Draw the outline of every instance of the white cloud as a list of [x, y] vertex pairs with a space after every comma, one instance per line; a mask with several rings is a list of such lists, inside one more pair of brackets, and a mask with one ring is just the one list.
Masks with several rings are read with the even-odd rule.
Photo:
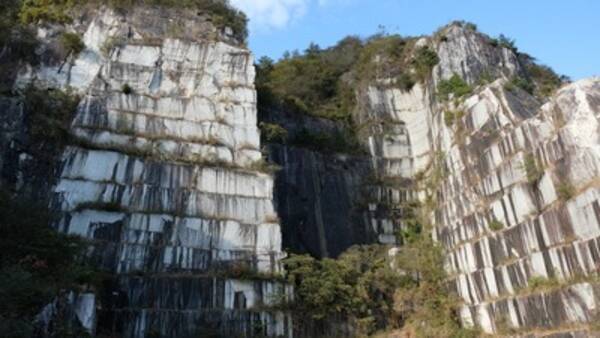
[[230, 0], [231, 4], [245, 12], [250, 20], [250, 24], [253, 28], [262, 29], [277, 29], [286, 27], [291, 22], [305, 15], [310, 0]]
[[319, 6], [323, 7], [327, 6], [340, 5], [347, 5], [355, 1], [356, 0], [318, 0], [318, 2]]

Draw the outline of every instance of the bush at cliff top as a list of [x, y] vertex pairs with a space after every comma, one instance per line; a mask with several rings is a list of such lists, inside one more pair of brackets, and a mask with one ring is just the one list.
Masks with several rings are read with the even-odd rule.
[[211, 15], [213, 23], [219, 28], [230, 27], [238, 39], [245, 40], [247, 36], [247, 19], [244, 13], [234, 8], [230, 5], [228, 0], [111, 0], [107, 1], [91, 0], [21, 0], [19, 15], [20, 21], [24, 24], [35, 23], [39, 21], [43, 21], [61, 23], [68, 23], [73, 22], [69, 12], [74, 6], [89, 3], [107, 4], [114, 7], [121, 8], [126, 8], [140, 4], [151, 5], [156, 5], [168, 7], [175, 7], [192, 8], [196, 10], [209, 13]]
[[85, 47], [85, 45], [81, 38], [77, 33], [66, 32], [61, 35], [61, 44], [65, 51], [68, 53], [76, 55], [80, 53]]
[[313, 43], [302, 55], [298, 52], [288, 53], [281, 60], [276, 63], [266, 58], [261, 59], [257, 67], [257, 77], [256, 81], [259, 97], [259, 107], [262, 111], [282, 109], [325, 118], [341, 120], [347, 120], [355, 104], [354, 93], [351, 88], [348, 79], [344, 79], [343, 75], [349, 72], [356, 61], [362, 47], [361, 39], [350, 37], [341, 41], [334, 47], [323, 50]]
[[436, 52], [425, 46], [420, 48], [415, 52], [415, 56], [412, 63], [414, 67], [415, 73], [418, 79], [422, 82], [424, 82], [430, 77], [433, 67], [439, 63], [439, 58]]

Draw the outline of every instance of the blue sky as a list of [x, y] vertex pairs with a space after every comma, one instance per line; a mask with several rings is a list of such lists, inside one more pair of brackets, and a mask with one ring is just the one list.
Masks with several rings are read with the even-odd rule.
[[429, 34], [450, 21], [460, 19], [476, 23], [481, 31], [494, 36], [502, 33], [516, 40], [519, 49], [535, 57], [542, 63], [549, 65], [559, 73], [578, 79], [600, 74], [600, 1], [596, 0], [432, 0], [229, 0], [235, 5], [245, 11], [251, 19], [249, 44], [257, 58], [264, 55], [277, 59], [287, 50], [304, 49], [312, 41], [326, 48], [347, 35], [368, 36], [378, 31], [378, 26], [383, 25], [388, 32], [409, 35]]

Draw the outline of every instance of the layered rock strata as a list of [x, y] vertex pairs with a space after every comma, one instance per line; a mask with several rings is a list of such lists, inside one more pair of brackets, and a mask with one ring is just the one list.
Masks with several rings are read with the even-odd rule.
[[[450, 276], [449, 282], [464, 302], [461, 312], [463, 324], [479, 326], [486, 333], [544, 336], [557, 333], [572, 336], [590, 333], [597, 318], [597, 284], [594, 277], [598, 271], [598, 189], [598, 118], [600, 111], [600, 79], [594, 78], [566, 85], [544, 103], [510, 83], [515, 76], [527, 77], [527, 73], [514, 51], [491, 43], [489, 38], [459, 24], [453, 24], [441, 30], [435, 37], [418, 40], [417, 45], [428, 46], [437, 52], [440, 60], [426, 86], [418, 84], [410, 91], [373, 85], [364, 89], [360, 119], [374, 121], [373, 131], [368, 141], [377, 173], [389, 179], [381, 188], [401, 215], [392, 221], [395, 228], [402, 228], [405, 201], [418, 200], [430, 206], [435, 239], [442, 244], [446, 252], [446, 268]], [[446, 101], [436, 94], [437, 84], [457, 74], [475, 89], [471, 95]], [[437, 174], [433, 187], [426, 184]], [[484, 79], [498, 79], [486, 84]]]
[[99, 301], [98, 332], [121, 334], [124, 338], [149, 336], [184, 337], [205, 334], [291, 336], [291, 322], [287, 315], [269, 308], [288, 296], [291, 290], [278, 281], [277, 276], [281, 271], [281, 233], [273, 203], [273, 178], [263, 169], [256, 118], [253, 57], [227, 30], [217, 30], [204, 15], [160, 8], [138, 6], [125, 14], [104, 8], [77, 13], [74, 24], [67, 27], [50, 26], [38, 29], [42, 53], [66, 29], [82, 34], [86, 48], [78, 55], [69, 55], [64, 62], [47, 62], [21, 70], [15, 85], [22, 88], [31, 84], [41, 88], [69, 88], [82, 97], [70, 127], [72, 140], [61, 156], [57, 183], [53, 190], [53, 204], [63, 215], [57, 225], [58, 230], [86, 237], [91, 245], [88, 255], [93, 263], [116, 277], [106, 287]]

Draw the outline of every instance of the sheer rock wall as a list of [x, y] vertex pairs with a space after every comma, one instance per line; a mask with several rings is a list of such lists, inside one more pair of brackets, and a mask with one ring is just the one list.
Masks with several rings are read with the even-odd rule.
[[[598, 205], [599, 150], [600, 78], [591, 78], [564, 86], [543, 104], [524, 91], [508, 84], [514, 75], [526, 76], [514, 52], [506, 48], [491, 45], [488, 39], [473, 30], [455, 24], [442, 29], [437, 37], [420, 39], [417, 44], [431, 46], [441, 58], [426, 86], [418, 84], [410, 91], [373, 85], [364, 89], [360, 119], [377, 121], [368, 140], [376, 172], [386, 178], [381, 188], [400, 216], [391, 218], [394, 229], [403, 228], [403, 204], [413, 198], [425, 203], [427, 186], [422, 183], [437, 169], [444, 174], [437, 183], [431, 216], [435, 238], [445, 249], [449, 282], [463, 301], [461, 317], [464, 324], [480, 326], [484, 332], [528, 336], [545, 336], [556, 333], [572, 336], [588, 334], [597, 318], [598, 285], [594, 276], [599, 268], [600, 249], [598, 245], [600, 212]], [[457, 74], [475, 88], [473, 93], [462, 99], [445, 101], [435, 94], [437, 83]], [[448, 126], [444, 115], [446, 111], [459, 112]], [[482, 77], [498, 79], [490, 83], [482, 83]], [[383, 198], [379, 205], [389, 203]]]
[[152, 335], [183, 337], [212, 333], [248, 336], [258, 334], [291, 336], [291, 320], [286, 313], [270, 309], [270, 305], [290, 295], [291, 290], [278, 281], [277, 275], [281, 273], [281, 233], [273, 203], [273, 177], [261, 171], [260, 135], [257, 127], [253, 56], [232, 37], [229, 30], [218, 31], [202, 13], [140, 6], [123, 13], [107, 9], [85, 9], [68, 27], [46, 26], [38, 29], [42, 55], [48, 54], [64, 28], [81, 33], [86, 47], [78, 56], [68, 55], [65, 61], [46, 58], [39, 66], [23, 66], [14, 85], [20, 89], [32, 84], [40, 88], [68, 88], [82, 97], [70, 127], [72, 139], [60, 158], [57, 182], [53, 189], [53, 205], [62, 215], [57, 227], [62, 231], [83, 236], [90, 241], [89, 257], [98, 266], [115, 276], [105, 290], [100, 290], [98, 332], [113, 332], [128, 337], [146, 337]]

